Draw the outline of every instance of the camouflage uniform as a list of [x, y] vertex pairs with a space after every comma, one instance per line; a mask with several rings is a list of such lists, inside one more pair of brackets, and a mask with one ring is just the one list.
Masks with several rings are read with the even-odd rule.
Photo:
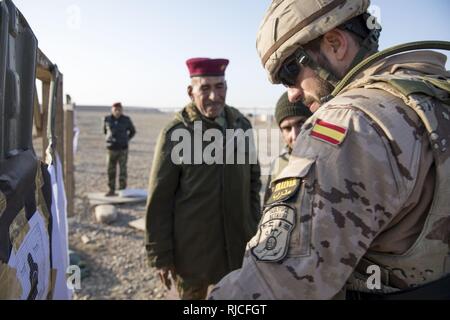
[[117, 165], [119, 165], [119, 189], [126, 189], [127, 185], [127, 169], [128, 153], [128, 149], [123, 150], [108, 150], [107, 158], [107, 162], [108, 170], [107, 168], [108, 178], [108, 182], [109, 190], [116, 190]]
[[[273, 185], [272, 195], [265, 204], [264, 211], [257, 234], [248, 244], [242, 268], [226, 276], [211, 293], [211, 299], [341, 299], [346, 297], [346, 291], [377, 293], [387, 296], [390, 292], [403, 293], [409, 288], [420, 287], [444, 279], [450, 272], [449, 237], [450, 215], [449, 185], [450, 159], [450, 111], [442, 102], [449, 102], [449, 72], [445, 70], [446, 57], [436, 52], [412, 52], [387, 58], [363, 71], [336, 97], [321, 106], [302, 128], [288, 166], [277, 178]], [[314, 1], [285, 0], [273, 2], [262, 25], [258, 39], [258, 50], [272, 82], [278, 83], [277, 75], [282, 62], [293, 54], [298, 48], [364, 12], [370, 4], [368, 0], [340, 0]], [[381, 288], [373, 291], [367, 284], [369, 266], [380, 267]], [[322, 69], [310, 66], [324, 81], [328, 75]]]
[[120, 169], [119, 180], [119, 189], [126, 189], [127, 185], [127, 172], [128, 150], [129, 141], [135, 136], [136, 132], [135, 128], [131, 120], [128, 116], [122, 115], [118, 118], [115, 118], [112, 114], [104, 118], [103, 130], [106, 137], [107, 147], [108, 151], [107, 156], [107, 161], [108, 185], [110, 191], [115, 191], [116, 187], [116, 172], [117, 166], [118, 164]]
[[[437, 279], [450, 271], [450, 260], [441, 254], [448, 249], [448, 229], [450, 218], [448, 210], [432, 221], [429, 214], [436, 182], [435, 161], [425, 127], [417, 115], [399, 98], [383, 90], [372, 88], [360, 88], [356, 85], [320, 108], [306, 124], [300, 134], [288, 167], [277, 178], [272, 196], [266, 203], [263, 217], [257, 234], [248, 244], [243, 268], [225, 277], [211, 293], [213, 299], [320, 299], [343, 298], [346, 286], [362, 288], [357, 280], [361, 275], [355, 272], [364, 261], [381, 266], [392, 277], [384, 281], [381, 292], [390, 292], [424, 284]], [[445, 71], [445, 57], [433, 52], [404, 54], [387, 59], [364, 73], [364, 78], [376, 75], [408, 76], [425, 74], [430, 70], [449, 78], [449, 73]], [[448, 113], [436, 114], [440, 124], [446, 124], [445, 137], [450, 138], [450, 124]], [[365, 110], [371, 110], [378, 115], [368, 115]], [[374, 118], [383, 120], [382, 124], [375, 122]], [[401, 264], [412, 257], [414, 261]], [[446, 159], [450, 153], [446, 149]]]

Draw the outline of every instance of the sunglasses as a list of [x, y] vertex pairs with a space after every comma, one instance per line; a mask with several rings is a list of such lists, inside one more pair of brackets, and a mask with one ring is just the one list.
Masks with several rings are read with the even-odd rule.
[[288, 88], [296, 85], [298, 76], [303, 68], [309, 65], [312, 61], [310, 56], [302, 49], [297, 50], [294, 54], [287, 58], [281, 67], [278, 73], [278, 78], [279, 82]]

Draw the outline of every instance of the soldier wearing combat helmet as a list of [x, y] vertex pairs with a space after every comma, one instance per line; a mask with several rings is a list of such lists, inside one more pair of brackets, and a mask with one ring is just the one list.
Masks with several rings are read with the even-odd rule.
[[[450, 149], [447, 145], [450, 141], [450, 73], [445, 70], [446, 57], [434, 51], [401, 51], [425, 47], [412, 44], [377, 53], [380, 28], [366, 12], [370, 0], [285, 0], [273, 1], [259, 31], [257, 42], [258, 53], [272, 83], [286, 85], [291, 102], [301, 101], [315, 113], [302, 128], [288, 165], [273, 182], [271, 197], [266, 201], [258, 232], [248, 244], [242, 268], [226, 276], [211, 293], [211, 299], [398, 299], [449, 298], [450, 276], [449, 236], [450, 216]], [[434, 42], [433, 48], [449, 48], [449, 43]], [[369, 279], [374, 272], [379, 281]]]

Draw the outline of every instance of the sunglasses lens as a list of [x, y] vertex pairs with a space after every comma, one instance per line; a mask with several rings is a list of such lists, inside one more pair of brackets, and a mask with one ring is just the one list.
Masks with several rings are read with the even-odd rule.
[[300, 71], [300, 67], [296, 61], [292, 59], [292, 61], [285, 63], [281, 68], [279, 72], [279, 79], [282, 84], [286, 86], [294, 86], [296, 83], [297, 78]]

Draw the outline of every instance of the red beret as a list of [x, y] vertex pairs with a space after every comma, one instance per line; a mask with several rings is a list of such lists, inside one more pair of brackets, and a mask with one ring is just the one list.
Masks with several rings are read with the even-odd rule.
[[186, 63], [188, 67], [190, 73], [190, 77], [207, 76], [225, 76], [225, 71], [229, 63], [229, 60], [223, 59], [196, 58], [195, 58], [189, 59]]

